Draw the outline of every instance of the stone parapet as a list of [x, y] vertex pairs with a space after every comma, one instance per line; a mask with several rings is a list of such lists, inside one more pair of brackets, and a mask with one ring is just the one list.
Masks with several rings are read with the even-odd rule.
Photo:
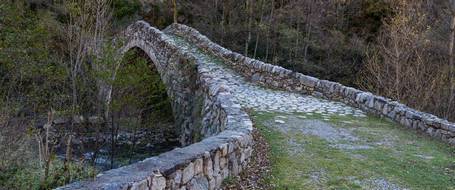
[[455, 146], [455, 124], [443, 119], [437, 117], [431, 114], [418, 111], [398, 102], [350, 87], [345, 86], [339, 83], [320, 79], [289, 70], [281, 67], [265, 63], [261, 61], [250, 58], [229, 50], [213, 42], [193, 28], [179, 24], [173, 24], [164, 31], [184, 38], [205, 51], [210, 53], [223, 59], [231, 68], [251, 81], [267, 87], [277, 89], [306, 94], [331, 100], [339, 101], [361, 109], [369, 113], [375, 114], [389, 119], [407, 127], [421, 131], [431, 136], [442, 140], [447, 143]]

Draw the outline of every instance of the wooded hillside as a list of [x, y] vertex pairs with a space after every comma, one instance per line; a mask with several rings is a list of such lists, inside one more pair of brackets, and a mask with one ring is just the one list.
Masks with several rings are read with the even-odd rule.
[[[418, 110], [431, 113], [455, 122], [455, 65], [454, 61], [455, 27], [455, 0], [254, 0], [175, 0], [175, 8], [173, 0], [1, 0], [0, 10], [0, 189], [50, 189], [81, 178], [94, 177], [98, 152], [102, 146], [112, 145], [112, 151], [107, 153], [111, 161], [107, 167], [114, 168], [116, 141], [108, 139], [119, 135], [119, 125], [129, 126], [128, 131], [134, 140], [126, 140], [126, 150], [135, 151], [138, 129], [158, 126], [162, 133], [172, 123], [173, 117], [169, 99], [158, 73], [149, 67], [147, 56], [139, 50], [131, 52], [123, 58], [117, 52], [124, 43], [118, 34], [134, 21], [142, 19], [162, 30], [174, 21], [191, 26], [221, 45], [250, 57], [323, 79], [335, 81], [399, 101]], [[89, 132], [96, 141], [88, 164], [77, 161], [71, 154], [77, 147], [72, 144], [76, 136], [82, 136]], [[63, 118], [69, 120], [63, 133], [49, 129], [54, 120]], [[81, 124], [83, 119], [104, 120], [103, 125]], [[80, 140], [80, 152], [84, 153], [84, 141]], [[135, 159], [130, 157], [119, 166]], [[58, 150], [61, 158], [56, 160]]]

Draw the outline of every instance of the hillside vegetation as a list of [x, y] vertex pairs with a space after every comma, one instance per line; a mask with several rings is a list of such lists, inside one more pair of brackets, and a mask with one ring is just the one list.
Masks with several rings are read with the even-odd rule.
[[[176, 0], [176, 7], [168, 0], [2, 0], [0, 9], [0, 189], [50, 189], [79, 179], [93, 177], [101, 170], [97, 158], [104, 156], [109, 157], [103, 167], [112, 168], [135, 161], [132, 157], [115, 161], [117, 149], [124, 148], [133, 152], [139, 149], [137, 134], [154, 130], [165, 134], [173, 122], [173, 115], [165, 88], [147, 56], [139, 50], [129, 52], [122, 58], [117, 52], [124, 42], [118, 34], [134, 21], [142, 19], [161, 29], [175, 21], [195, 28], [214, 41], [225, 47], [254, 58], [299, 72], [362, 89], [399, 101], [419, 110], [431, 113], [455, 122], [455, 76], [454, 50], [455, 38], [455, 2], [448, 0], [338, 0], [328, 1], [306, 0]], [[164, 137], [158, 135], [157, 139], [164, 139], [174, 146], [175, 134]], [[114, 137], [127, 133], [133, 135], [123, 143]], [[61, 128], [55, 127], [56, 120], [63, 124]], [[103, 121], [101, 125], [91, 121]]]

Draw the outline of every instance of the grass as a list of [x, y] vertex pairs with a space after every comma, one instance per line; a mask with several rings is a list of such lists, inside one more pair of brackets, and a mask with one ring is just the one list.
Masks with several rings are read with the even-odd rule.
[[[380, 118], [370, 116], [365, 118], [355, 118], [348, 116], [332, 116], [328, 122], [337, 128], [347, 129], [360, 139], [358, 144], [367, 144], [373, 148], [368, 149], [346, 150], [333, 147], [330, 142], [318, 137], [297, 132], [286, 133], [273, 127], [274, 123], [274, 117], [278, 115], [287, 115], [293, 117], [303, 114], [261, 113], [256, 112], [252, 114], [257, 127], [271, 145], [271, 153], [272, 175], [266, 180], [278, 189], [358, 189], [373, 188], [370, 181], [381, 179], [403, 188], [418, 189], [455, 189], [455, 148], [433, 139]], [[305, 115], [308, 119], [321, 119], [323, 115], [317, 114]], [[380, 144], [374, 144], [382, 141], [388, 142]], [[351, 123], [342, 122], [347, 121]]]
[[28, 167], [12, 166], [0, 171], [0, 189], [42, 189], [52, 189], [66, 184], [72, 182], [82, 179], [93, 178], [97, 174], [97, 170], [89, 166], [85, 166], [80, 163], [70, 163], [66, 172], [64, 168], [63, 162], [55, 158], [51, 163], [48, 177], [44, 180], [44, 169], [40, 167], [37, 162], [29, 163]]
[[221, 186], [227, 186], [232, 184], [235, 183], [235, 178], [231, 177], [233, 176], [228, 176], [228, 177], [224, 179], [222, 183], [223, 185]]

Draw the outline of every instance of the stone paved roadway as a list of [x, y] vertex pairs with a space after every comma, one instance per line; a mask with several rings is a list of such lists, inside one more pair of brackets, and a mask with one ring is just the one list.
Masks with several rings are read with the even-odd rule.
[[286, 112], [290, 113], [294, 112], [305, 113], [315, 113], [322, 114], [327, 116], [335, 114], [344, 116], [349, 115], [360, 117], [366, 117], [365, 113], [361, 110], [348, 106], [343, 103], [330, 101], [306, 95], [268, 89], [247, 81], [241, 76], [225, 66], [219, 58], [206, 54], [197, 48], [182, 40], [174, 37], [181, 47], [193, 53], [195, 57], [205, 63], [202, 67], [211, 73], [232, 92], [239, 102], [244, 108], [251, 108], [257, 111], [280, 112]]

